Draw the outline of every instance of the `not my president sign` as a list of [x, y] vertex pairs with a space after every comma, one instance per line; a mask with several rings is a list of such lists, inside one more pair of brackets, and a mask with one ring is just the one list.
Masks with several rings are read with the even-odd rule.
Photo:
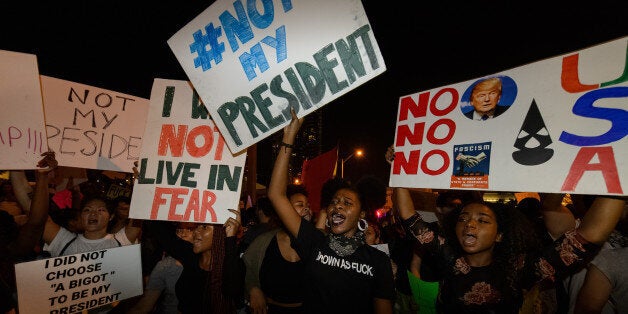
[[155, 79], [151, 93], [150, 104], [139, 164], [139, 175], [135, 182], [129, 217], [141, 219], [197, 222], [202, 223], [223, 223], [232, 215], [227, 209], [237, 209], [240, 196], [246, 158], [246, 151], [233, 156], [218, 129], [189, 82], [173, 80]]
[[318, 0], [314, 1], [272, 0], [245, 1], [241, 0], [218, 0], [168, 40], [169, 45], [211, 114], [232, 152], [236, 153], [280, 130], [291, 121], [290, 106], [295, 109], [299, 118], [309, 114], [387, 70], [372, 29], [360, 0]]
[[48, 313], [53, 314], [74, 313], [99, 307], [118, 301], [143, 294], [140, 244], [82, 253], [16, 264], [15, 268], [16, 274], [19, 312], [23, 314], [32, 314]]
[[49, 147], [56, 152], [56, 158], [61, 166], [118, 171], [123, 172], [132, 172], [133, 162], [138, 159], [140, 150], [148, 106], [148, 100], [130, 95], [41, 75], [41, 81], [46, 121], [46, 127]]

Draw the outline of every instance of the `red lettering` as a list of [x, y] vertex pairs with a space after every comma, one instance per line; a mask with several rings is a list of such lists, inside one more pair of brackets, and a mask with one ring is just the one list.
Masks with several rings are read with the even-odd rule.
[[[217, 136], [218, 140], [216, 144], [215, 160], [221, 160], [225, 145], [224, 138], [221, 137], [217, 127], [211, 128], [207, 125], [202, 125], [195, 127], [188, 132], [188, 125], [179, 125], [176, 132], [173, 124], [163, 124], [158, 147], [158, 156], [165, 156], [170, 148], [171, 155], [175, 157], [181, 157], [184, 149], [187, 151], [190, 156], [198, 158], [205, 156], [210, 152], [214, 143], [214, 137]], [[201, 136], [204, 142], [199, 146], [196, 140]]]
[[[13, 147], [13, 140], [16, 140], [22, 137], [22, 133], [20, 129], [16, 127], [11, 126], [8, 128], [9, 142], [9, 146]], [[14, 131], [18, 133], [11, 132]]]
[[[431, 100], [429, 92], [420, 93], [416, 104], [410, 96], [401, 99], [400, 106], [399, 121], [408, 120], [408, 111], [415, 117], [424, 117], [427, 113], [427, 104], [429, 101], [429, 110], [431, 114], [437, 117], [445, 116], [457, 108], [459, 101], [459, 95], [457, 90], [453, 88], [442, 88], [435, 93]], [[425, 133], [425, 122], [416, 122], [413, 126], [407, 125], [398, 125], [395, 146], [400, 147], [405, 146], [407, 142], [411, 145], [422, 145], [424, 133], [429, 144], [441, 145], [445, 144], [451, 140], [455, 134], [456, 128], [456, 123], [450, 119], [443, 118], [438, 120], [431, 124]], [[393, 174], [400, 174], [402, 170], [407, 174], [418, 174], [419, 165], [423, 173], [430, 175], [437, 175], [441, 174], [448, 169], [451, 161], [449, 156], [442, 150], [435, 150], [429, 151], [421, 160], [420, 150], [415, 150], [410, 152], [407, 160], [405, 153], [399, 152], [395, 153], [395, 160], [393, 164]], [[431, 169], [427, 164], [438, 165], [437, 169]], [[434, 156], [441, 156], [439, 161], [432, 161]]]
[[[623, 194], [614, 156], [613, 150], [611, 146], [605, 147], [582, 147], [578, 153], [563, 184], [562, 189], [564, 191], [574, 191], [578, 183], [586, 171], [601, 171], [607, 188], [608, 193], [612, 193]], [[599, 163], [591, 163], [591, 161], [597, 154]]]
[[190, 221], [190, 217], [196, 222], [205, 222], [209, 213], [210, 218], [210, 222], [217, 222], [217, 217], [213, 206], [216, 200], [216, 195], [211, 191], [204, 190], [200, 201], [199, 198], [199, 189], [192, 189], [187, 204], [184, 214], [176, 214], [176, 207], [183, 204], [184, 200], [183, 196], [188, 195], [191, 189], [183, 188], [164, 188], [156, 187], [150, 216], [152, 220], [157, 219], [160, 207], [167, 204], [167, 200], [163, 195], [170, 195], [170, 202], [168, 206], [168, 215], [167, 220], [178, 221]]
[[[443, 88], [436, 93], [430, 102], [430, 111], [433, 115], [438, 116], [443, 116], [447, 114], [457, 107], [458, 103], [459, 95], [456, 89], [450, 88]], [[439, 109], [436, 105], [441, 96], [446, 93], [450, 93], [452, 98], [450, 103], [447, 107], [442, 110]]]
[[420, 150], [414, 150], [416, 151], [411, 151], [408, 159], [405, 158], [405, 154], [402, 152], [395, 152], [395, 156], [393, 164], [393, 174], [400, 174], [402, 167], [406, 174], [417, 174], [420, 156]]
[[406, 140], [412, 145], [418, 145], [422, 144], [423, 134], [425, 124], [426, 123], [423, 122], [414, 124], [414, 131], [411, 131], [409, 125], [400, 125], [397, 130], [397, 137], [395, 145], [398, 146], [403, 146]]
[[[222, 160], [222, 157], [225, 145], [225, 142], [223, 137], [219, 135], [218, 137], [218, 141], [216, 146], [216, 150], [214, 159], [217, 160]], [[214, 132], [218, 133], [220, 131], [219, 130], [215, 125], [214, 127]]]
[[189, 221], [190, 216], [192, 211], [193, 213], [194, 211], [194, 221], [199, 221], [199, 191], [195, 188], [190, 195], [187, 206], [186, 211], [183, 218], [185, 221]]
[[211, 218], [210, 222], [217, 222], [217, 217], [215, 212], [213, 206], [216, 200], [216, 195], [212, 192], [207, 190], [203, 191], [202, 202], [199, 202], [199, 189], [193, 189], [187, 206], [185, 215], [184, 216], [184, 220], [188, 221], [193, 211], [194, 214], [193, 216], [195, 222], [206, 222], [207, 217], [207, 213], [209, 213]]
[[162, 194], [171, 194], [170, 189], [168, 188], [162, 188], [156, 187], [151, 210], [151, 214], [150, 216], [152, 220], [153, 220], [157, 219], [159, 208], [162, 205], [166, 204], [166, 199], [162, 198]]
[[[187, 137], [186, 144], [186, 148], [189, 154], [193, 157], [200, 157], [204, 156], [211, 150], [213, 143], [213, 135], [212, 130], [209, 126], [205, 125], [201, 125], [196, 127], [191, 130]], [[200, 147], [196, 145], [196, 139], [198, 136], [202, 136], [204, 140], [204, 144]]]
[[399, 121], [404, 121], [408, 119], [408, 112], [411, 112], [413, 117], [425, 117], [427, 112], [427, 108], [429, 97], [429, 92], [419, 94], [418, 103], [415, 103], [411, 96], [407, 96], [402, 98], [400, 102]]
[[175, 157], [181, 157], [183, 151], [188, 125], [178, 125], [178, 132], [175, 132], [173, 124], [164, 124], [161, 131], [160, 136], [158, 148], [158, 156], [166, 156], [167, 150], [170, 146], [171, 155]]
[[564, 90], [570, 93], [577, 93], [595, 89], [599, 87], [599, 84], [585, 85], [580, 83], [578, 71], [578, 64], [579, 54], [575, 54], [563, 58], [562, 64], [561, 83]]
[[187, 195], [189, 191], [189, 189], [185, 188], [172, 188], [170, 204], [168, 214], [168, 220], [173, 220], [178, 221], [182, 220], [183, 216], [184, 215], [178, 214], [177, 215], [176, 210], [177, 206], [183, 203], [183, 198], [179, 197], [182, 195]]
[[[421, 162], [421, 169], [425, 174], [432, 175], [439, 175], [443, 173], [448, 168], [450, 163], [450, 159], [446, 152], [442, 150], [433, 150], [426, 153]], [[435, 156], [435, 155], [442, 156], [442, 165], [437, 169], [433, 170], [429, 168], [427, 164], [430, 157]]]
[[216, 214], [213, 208], [213, 206], [216, 200], [216, 195], [211, 191], [207, 190], [203, 191], [203, 197], [202, 206], [201, 217], [202, 221], [206, 221], [207, 212], [208, 213], [209, 213], [211, 217], [211, 222], [217, 222], [217, 219]]
[[[434, 144], [441, 145], [446, 143], [452, 139], [455, 133], [456, 125], [454, 121], [450, 119], [440, 119], [433, 123], [428, 130], [427, 135], [427, 139], [430, 143]], [[445, 137], [440, 139], [436, 137], [436, 130], [441, 124], [447, 126], [448, 132]]]

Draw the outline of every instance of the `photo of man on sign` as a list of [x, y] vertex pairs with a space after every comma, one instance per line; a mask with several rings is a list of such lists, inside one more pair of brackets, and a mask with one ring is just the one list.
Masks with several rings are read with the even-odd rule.
[[[477, 121], [483, 121], [495, 118], [508, 110], [516, 93], [516, 85], [512, 84], [513, 90], [509, 90], [510, 84], [504, 84], [504, 80], [499, 77], [491, 77], [480, 80], [471, 86], [465, 93], [462, 98], [463, 104], [461, 108], [465, 116], [470, 119]], [[512, 94], [512, 99], [506, 97]], [[502, 100], [504, 93], [507, 96]], [[507, 81], [512, 83], [512, 80]]]

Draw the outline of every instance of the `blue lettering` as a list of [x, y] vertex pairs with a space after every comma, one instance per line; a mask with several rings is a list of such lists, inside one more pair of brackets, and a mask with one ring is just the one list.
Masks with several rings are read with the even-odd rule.
[[262, 4], [264, 9], [264, 14], [260, 14], [258, 10], [256, 4], [257, 1], [253, 0], [247, 0], [247, 7], [248, 15], [253, 25], [260, 29], [264, 29], [269, 26], [272, 22], [274, 18], [274, 8], [272, 0], [262, 0]]
[[239, 47], [236, 36], [241, 40], [243, 44], [253, 39], [254, 35], [248, 20], [243, 6], [240, 0], [234, 2], [234, 6], [238, 19], [235, 18], [230, 12], [226, 11], [221, 14], [219, 18], [223, 27], [232, 51], [233, 52], [237, 51]]
[[610, 121], [612, 125], [610, 129], [604, 134], [596, 136], [582, 136], [573, 134], [563, 131], [559, 139], [562, 142], [576, 146], [591, 146], [608, 144], [623, 139], [628, 133], [628, 110], [612, 108], [594, 107], [593, 103], [598, 100], [606, 98], [613, 98], [628, 97], [628, 87], [613, 87], [611, 88], [593, 90], [581, 96], [576, 102], [572, 110], [574, 114], [584, 117], [601, 119]]

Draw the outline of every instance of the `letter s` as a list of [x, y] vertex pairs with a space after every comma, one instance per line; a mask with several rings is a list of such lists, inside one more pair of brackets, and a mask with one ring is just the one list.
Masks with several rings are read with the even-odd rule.
[[612, 125], [610, 129], [604, 134], [596, 136], [580, 136], [563, 131], [560, 136], [559, 140], [565, 143], [577, 146], [591, 146], [608, 144], [622, 139], [628, 132], [628, 111], [621, 109], [612, 108], [594, 107], [593, 103], [599, 99], [610, 98], [628, 97], [628, 87], [611, 87], [613, 88], [600, 89], [589, 92], [581, 96], [574, 105], [572, 112], [577, 115], [585, 117], [601, 119], [610, 121]]

